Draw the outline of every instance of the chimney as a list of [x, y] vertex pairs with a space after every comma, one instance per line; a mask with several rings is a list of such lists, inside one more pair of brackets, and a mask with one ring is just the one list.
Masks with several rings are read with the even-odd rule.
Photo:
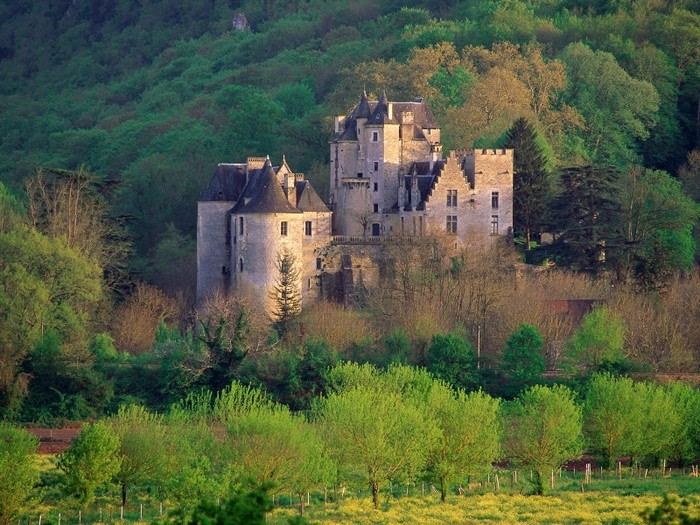
[[391, 120], [393, 119], [393, 103], [389, 102], [387, 105], [387, 107], [388, 119]]

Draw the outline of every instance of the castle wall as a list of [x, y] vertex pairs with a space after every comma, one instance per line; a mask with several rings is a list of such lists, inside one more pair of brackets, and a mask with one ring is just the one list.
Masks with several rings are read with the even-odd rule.
[[334, 230], [339, 235], [345, 235], [358, 236], [371, 235], [371, 224], [376, 221], [376, 215], [372, 213], [372, 199], [374, 194], [371, 179], [356, 179], [346, 179], [340, 188], [339, 199], [335, 208], [337, 211], [334, 215]]
[[[320, 298], [321, 288], [320, 276], [323, 269], [323, 251], [331, 241], [332, 227], [331, 212], [305, 212], [303, 215], [304, 233], [300, 252], [302, 256], [301, 265], [301, 274], [303, 302], [307, 304]], [[311, 221], [311, 235], [306, 235], [306, 221]]]
[[199, 201], [198, 205], [197, 228], [197, 304], [202, 304], [207, 297], [219, 292], [225, 292], [228, 288], [230, 276], [230, 245], [225, 241], [227, 237], [227, 213], [233, 207], [234, 203], [225, 201]]
[[[300, 270], [303, 263], [300, 254], [304, 229], [303, 213], [280, 214], [272, 213], [269, 214], [245, 214], [232, 216], [231, 230], [233, 245], [231, 267], [235, 269], [235, 288], [241, 294], [254, 298], [266, 312], [271, 313], [276, 305], [273, 289], [280, 277], [277, 263], [278, 255], [286, 249], [295, 256]], [[287, 235], [281, 235], [281, 221], [287, 221]], [[240, 220], [242, 216], [244, 223], [244, 232], [240, 235]], [[302, 292], [301, 279], [298, 280], [298, 292]], [[244, 265], [241, 271], [241, 259]]]

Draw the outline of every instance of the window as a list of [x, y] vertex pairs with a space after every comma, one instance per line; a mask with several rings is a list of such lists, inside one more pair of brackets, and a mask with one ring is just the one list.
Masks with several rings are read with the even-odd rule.
[[449, 207], [457, 207], [457, 190], [447, 190], [447, 201], [446, 206]]
[[242, 258], [239, 258], [239, 271], [242, 272], [243, 272], [244, 268], [244, 263]]
[[493, 235], [497, 235], [498, 233], [498, 216], [496, 215], [492, 215], [491, 218], [491, 234]]
[[357, 178], [363, 178], [363, 174], [362, 172], [358, 172], [357, 174]]
[[499, 192], [492, 192], [491, 195], [491, 207], [495, 209], [499, 208]]
[[280, 229], [282, 237], [283, 236], [287, 236], [288, 232], [288, 225], [287, 221], [282, 221], [281, 224], [281, 229]]
[[244, 219], [243, 217], [239, 217], [239, 234], [242, 235], [244, 234]]
[[378, 140], [378, 133], [377, 131], [373, 131], [372, 134], [372, 140], [373, 142], [377, 142]]
[[379, 236], [380, 234], [380, 224], [376, 223], [373, 223], [372, 226], [372, 236]]
[[305, 235], [310, 236], [312, 235], [312, 221], [305, 221]]
[[457, 232], [457, 216], [452, 215], [448, 215], [447, 217], [446, 224], [446, 229], [447, 233], [452, 234], [456, 234]]
[[374, 205], [373, 203], [373, 211], [374, 213], [378, 213], [379, 210], [378, 205], [376, 202]]
[[373, 185], [373, 191], [376, 192], [378, 191], [378, 184], [376, 181]]
[[379, 165], [379, 163], [378, 162], [374, 162], [374, 163], [373, 167], [375, 172], [378, 171]]
[[321, 270], [322, 268], [322, 258], [318, 257], [317, 259], [316, 257], [316, 270]]
[[227, 268], [226, 266], [222, 266], [222, 274], [225, 275], [229, 272], [227, 272]]

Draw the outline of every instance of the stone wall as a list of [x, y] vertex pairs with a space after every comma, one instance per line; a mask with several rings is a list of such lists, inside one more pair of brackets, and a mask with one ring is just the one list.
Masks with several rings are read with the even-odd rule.
[[198, 202], [197, 231], [197, 304], [201, 305], [207, 297], [219, 292], [224, 292], [228, 288], [230, 273], [230, 245], [226, 243], [227, 233], [227, 215], [234, 203], [230, 202], [213, 201], [209, 202]]

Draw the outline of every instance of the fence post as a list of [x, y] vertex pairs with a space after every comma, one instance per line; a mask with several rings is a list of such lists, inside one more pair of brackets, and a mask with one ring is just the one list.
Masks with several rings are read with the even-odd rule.
[[61, 525], [61, 514], [59, 511], [58, 516], [58, 525]]
[[143, 521], [143, 504], [140, 504], [140, 521]]

